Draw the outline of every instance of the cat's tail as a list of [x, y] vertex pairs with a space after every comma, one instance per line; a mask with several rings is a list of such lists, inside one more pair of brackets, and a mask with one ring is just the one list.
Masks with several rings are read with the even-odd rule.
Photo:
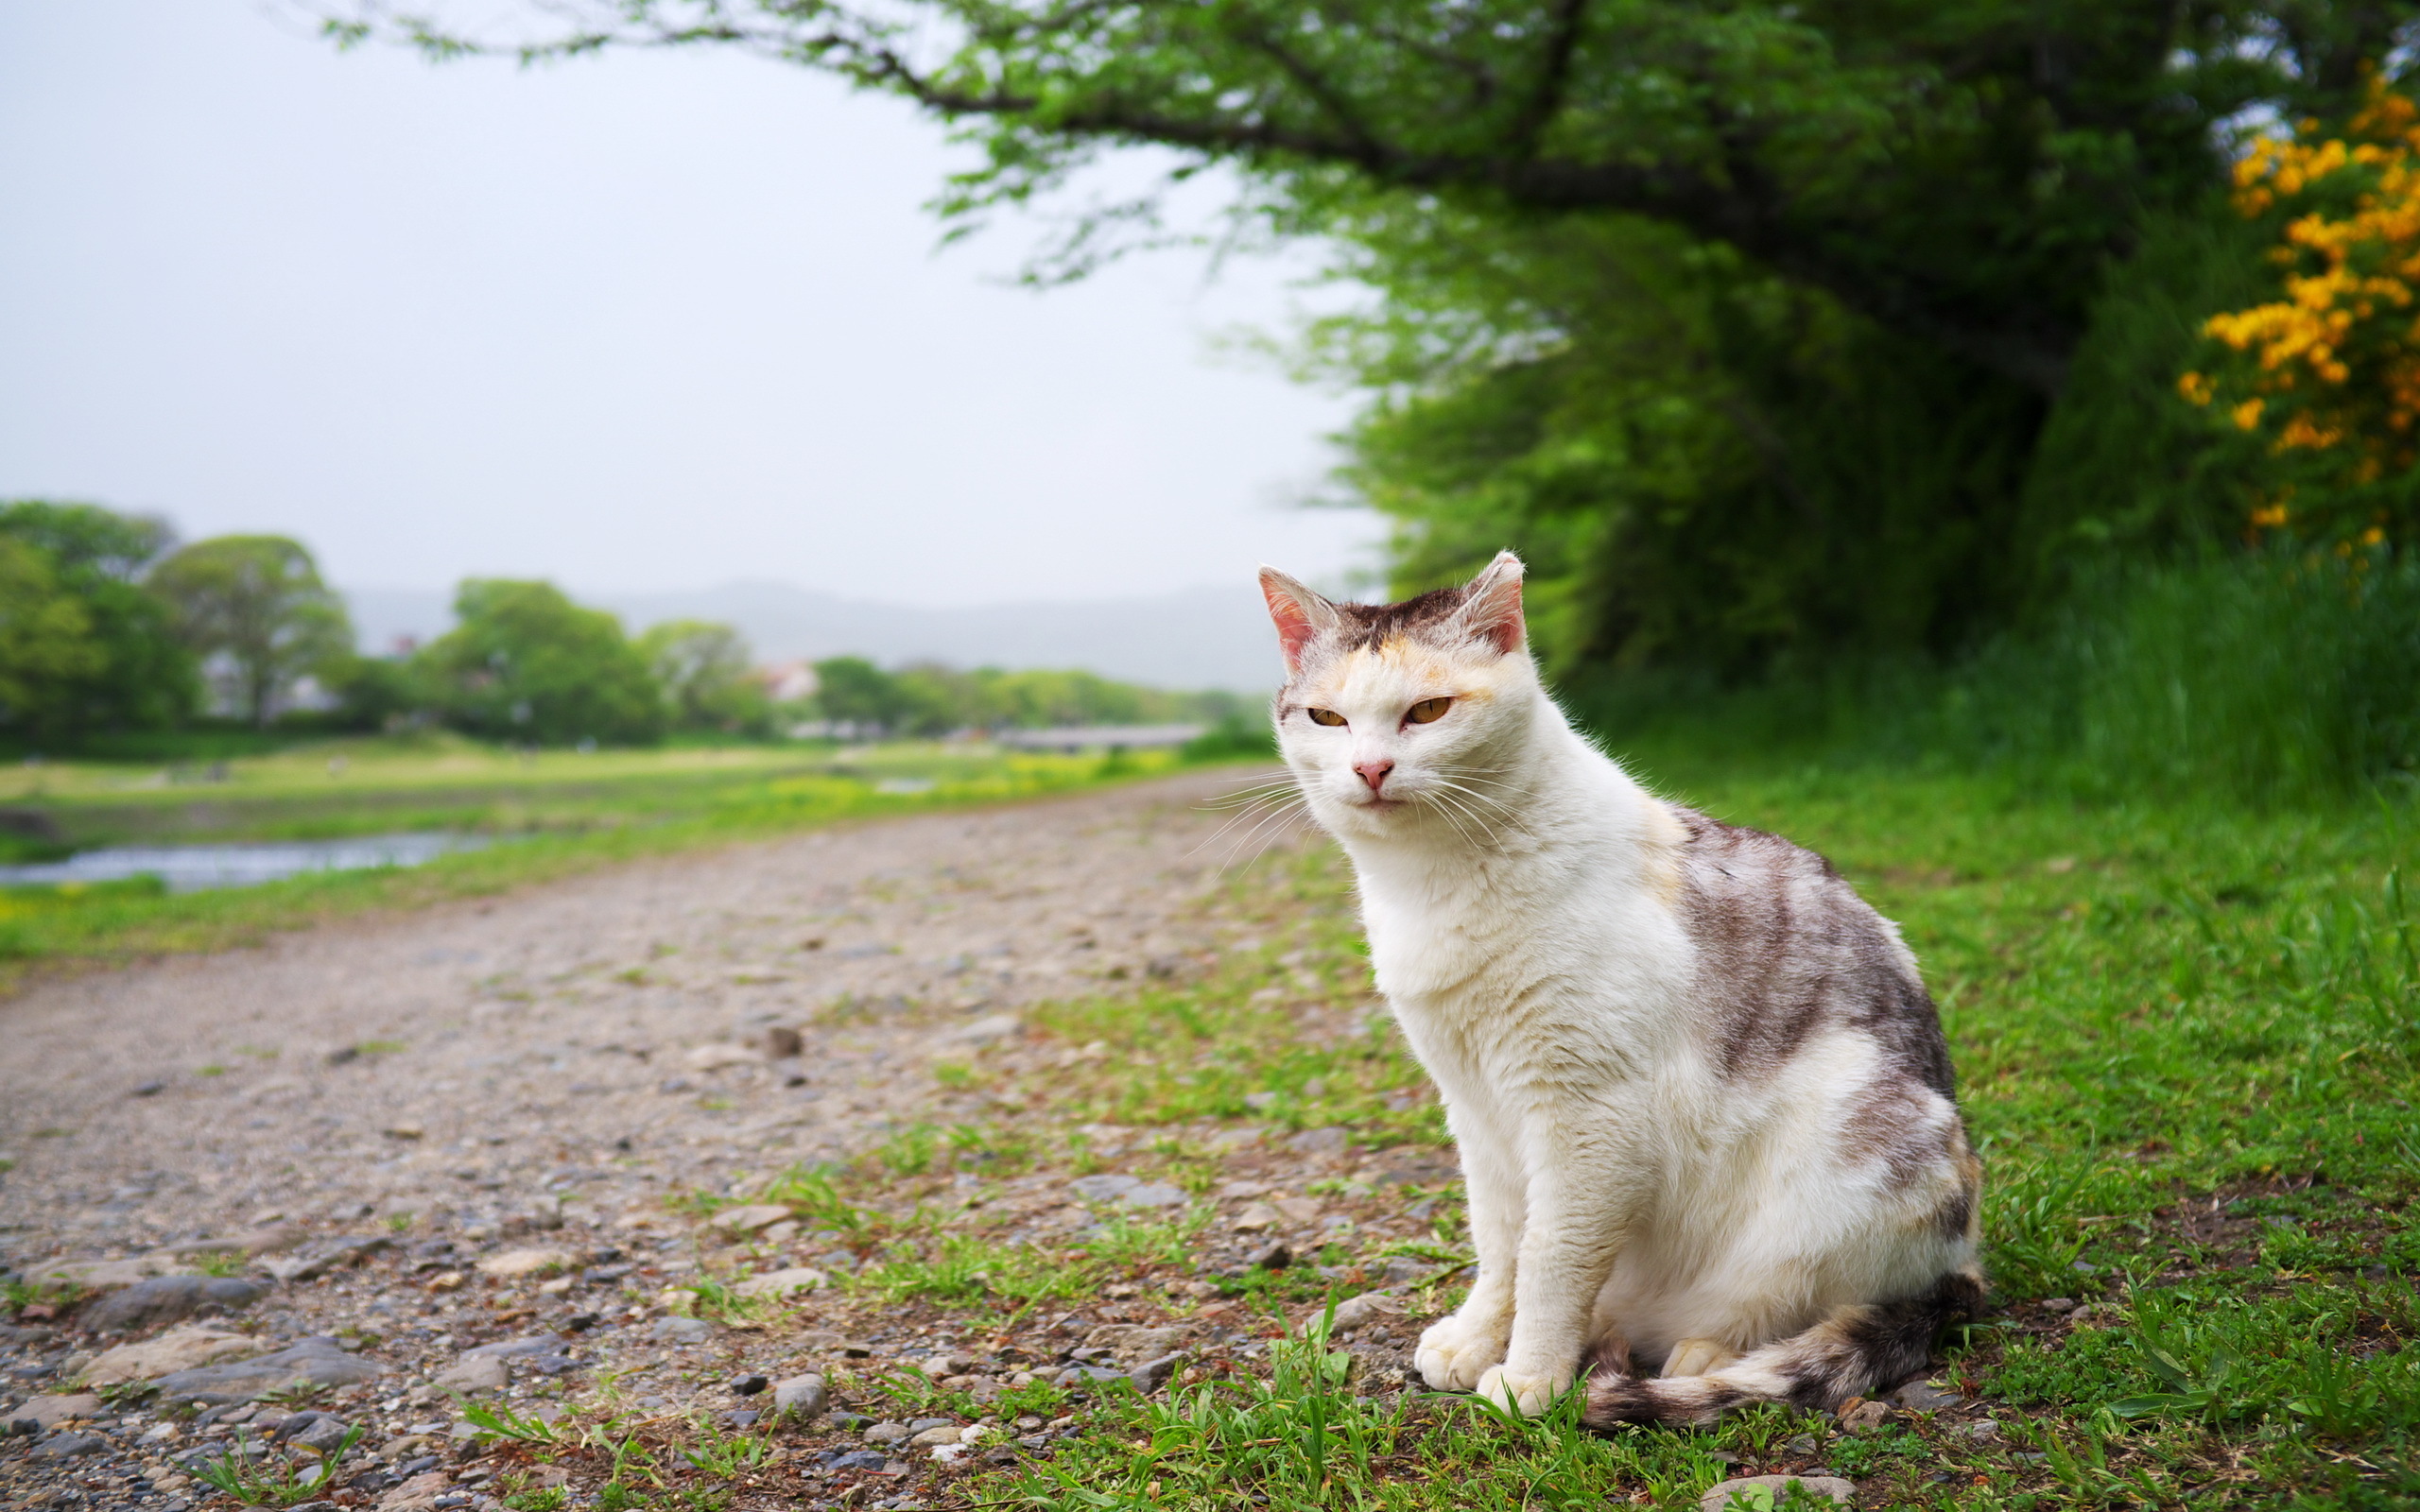
[[1599, 1430], [1624, 1423], [1710, 1423], [1727, 1410], [1759, 1400], [1778, 1401], [1828, 1412], [1852, 1397], [1896, 1384], [1925, 1370], [1936, 1337], [1945, 1327], [1979, 1315], [1985, 1290], [1979, 1270], [1970, 1266], [1944, 1276], [1927, 1291], [1898, 1301], [1846, 1306], [1801, 1334], [1758, 1349], [1704, 1376], [1644, 1379], [1617, 1373], [1599, 1374], [1588, 1383], [1583, 1422]]

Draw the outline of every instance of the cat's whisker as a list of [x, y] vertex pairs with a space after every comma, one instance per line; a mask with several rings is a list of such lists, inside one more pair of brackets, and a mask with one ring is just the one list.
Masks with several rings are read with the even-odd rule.
[[1449, 789], [1441, 788], [1428, 795], [1433, 800], [1436, 811], [1445, 816], [1467, 843], [1470, 836], [1452, 816], [1458, 812], [1465, 816], [1486, 834], [1490, 843], [1500, 848], [1501, 836], [1465, 800], [1454, 796]]
[[1188, 858], [1205, 849], [1239, 826], [1246, 828], [1242, 838], [1248, 840], [1269, 817], [1308, 805], [1299, 791], [1288, 790], [1261, 795], [1251, 805], [1240, 808], [1186, 853]]
[[1197, 805], [1201, 810], [1216, 810], [1236, 806], [1261, 798], [1296, 790], [1294, 779], [1288, 778], [1255, 784], [1233, 790]]
[[[1297, 794], [1295, 801], [1275, 805], [1260, 817], [1257, 822], [1231, 846], [1227, 858], [1221, 865], [1221, 871], [1231, 868], [1247, 869], [1289, 832], [1294, 826], [1294, 821], [1309, 805]], [[1260, 844], [1238, 865], [1236, 860], [1236, 854], [1256, 838]]]

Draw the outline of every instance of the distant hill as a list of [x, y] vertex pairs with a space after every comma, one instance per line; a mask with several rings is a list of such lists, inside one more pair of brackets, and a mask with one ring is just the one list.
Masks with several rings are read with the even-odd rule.
[[[856, 654], [886, 665], [928, 659], [962, 667], [1082, 668], [1117, 679], [1173, 689], [1267, 693], [1278, 680], [1277, 647], [1266, 613], [1252, 584], [1189, 590], [1160, 597], [930, 609], [854, 600], [780, 584], [742, 582], [691, 591], [642, 594], [572, 593], [579, 601], [616, 611], [632, 631], [676, 617], [719, 620], [739, 627], [764, 662]], [[361, 588], [345, 592], [363, 650], [386, 652], [399, 635], [429, 640], [451, 626], [450, 593]]]

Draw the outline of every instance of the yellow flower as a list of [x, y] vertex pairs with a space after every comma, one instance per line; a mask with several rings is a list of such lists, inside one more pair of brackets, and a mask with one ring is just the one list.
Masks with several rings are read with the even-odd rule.
[[2256, 397], [2235, 405], [2232, 412], [2233, 422], [2241, 430], [2250, 431], [2257, 426], [2265, 403], [2262, 399]]

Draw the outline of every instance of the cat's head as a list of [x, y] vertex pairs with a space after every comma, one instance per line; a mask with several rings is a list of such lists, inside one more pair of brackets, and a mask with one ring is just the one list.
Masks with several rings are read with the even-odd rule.
[[1375, 836], [1434, 827], [1469, 834], [1502, 808], [1504, 764], [1532, 730], [1541, 690], [1527, 649], [1521, 600], [1522, 562], [1507, 551], [1468, 583], [1384, 607], [1333, 602], [1274, 569], [1263, 568], [1259, 578], [1279, 635], [1289, 677], [1275, 702], [1275, 727], [1281, 749], [1320, 822], [1339, 833]]

